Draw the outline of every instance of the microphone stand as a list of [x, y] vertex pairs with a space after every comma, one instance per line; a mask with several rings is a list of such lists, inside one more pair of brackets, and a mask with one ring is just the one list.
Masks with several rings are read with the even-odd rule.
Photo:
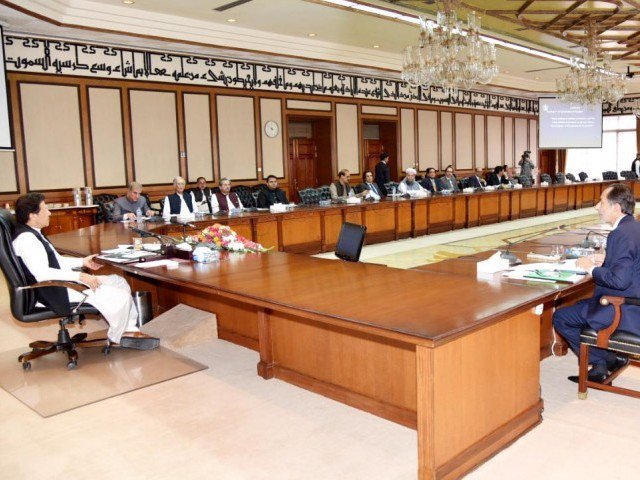
[[561, 225], [556, 227], [551, 228], [531, 234], [525, 234], [525, 236], [516, 241], [512, 242], [507, 238], [501, 240], [508, 244], [506, 250], [501, 253], [501, 258], [509, 260], [509, 265], [512, 266], [522, 263], [520, 259], [514, 254], [510, 252], [510, 248], [515, 245], [531, 239], [543, 234], [551, 232], [555, 230], [564, 230], [566, 227], [566, 225]]
[[590, 230], [587, 234], [581, 245], [582, 248], [591, 248], [598, 249], [601, 247], [594, 241], [589, 239], [590, 235], [592, 234], [597, 235], [605, 239], [605, 241], [608, 237], [608, 236], [596, 231], [592, 230]]

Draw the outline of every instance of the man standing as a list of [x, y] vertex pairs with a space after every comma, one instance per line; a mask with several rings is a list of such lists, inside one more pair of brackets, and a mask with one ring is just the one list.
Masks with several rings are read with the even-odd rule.
[[375, 181], [382, 196], [391, 193], [386, 191], [385, 184], [391, 181], [390, 173], [390, 169], [388, 165], [389, 157], [388, 153], [384, 152], [380, 154], [380, 162], [376, 165], [375, 170]]
[[[575, 354], [579, 355], [580, 333], [583, 328], [590, 327], [598, 331], [608, 327], [613, 321], [613, 307], [599, 305], [600, 298], [605, 295], [628, 297], [640, 297], [640, 223], [634, 218], [635, 198], [627, 185], [615, 184], [603, 190], [596, 208], [602, 221], [614, 226], [607, 239], [606, 255], [592, 255], [578, 259], [577, 266], [590, 273], [595, 283], [594, 295], [589, 299], [579, 301], [574, 305], [557, 310], [553, 317], [554, 327], [567, 341]], [[628, 358], [603, 349], [591, 348], [588, 360], [592, 367], [588, 375], [589, 382], [604, 382], [608, 372], [615, 371], [628, 363]], [[622, 305], [623, 314], [619, 329], [640, 336], [640, 306]], [[579, 376], [570, 376], [569, 380], [577, 382]]]
[[445, 176], [441, 177], [441, 181], [444, 186], [444, 189], [449, 190], [453, 192], [459, 192], [458, 184], [453, 172], [453, 167], [450, 165], [445, 168]]
[[364, 182], [360, 186], [364, 195], [365, 199], [371, 199], [377, 201], [381, 199], [381, 196], [379, 188], [373, 181], [373, 173], [370, 171], [366, 171], [364, 174]]
[[406, 176], [400, 183], [398, 187], [398, 192], [403, 195], [407, 194], [411, 194], [411, 192], [420, 192], [425, 190], [415, 179], [417, 172], [414, 168], [407, 168], [405, 171]]
[[141, 195], [143, 187], [140, 183], [133, 181], [129, 183], [127, 194], [123, 197], [120, 197], [114, 200], [113, 221], [132, 220], [136, 220], [138, 212], [142, 215], [151, 216], [155, 213], [149, 209], [146, 198]]
[[130, 288], [125, 279], [117, 275], [99, 276], [72, 270], [83, 267], [93, 271], [102, 267], [93, 261], [94, 255], [83, 258], [62, 257], [40, 231], [49, 225], [50, 212], [44, 201], [44, 195], [37, 193], [30, 193], [19, 198], [16, 203], [15, 212], [18, 225], [14, 234], [13, 247], [29, 284], [52, 280], [80, 282], [88, 287], [83, 293], [62, 287], [40, 288], [36, 290], [37, 301], [62, 316], [70, 313], [70, 302], [81, 302], [87, 295], [86, 302], [98, 309], [109, 325], [107, 336], [110, 341], [124, 347], [140, 349], [151, 349], [159, 346], [159, 340], [140, 333], [137, 327], [138, 312], [132, 300]]
[[235, 192], [231, 192], [231, 180], [225, 177], [220, 180], [220, 191], [216, 193], [212, 196], [211, 202], [213, 213], [220, 211], [224, 211], [228, 212], [232, 209], [242, 209], [243, 205]]
[[640, 178], [640, 153], [637, 153], [636, 156], [631, 165], [631, 171], [636, 174], [636, 178]]
[[444, 185], [440, 179], [436, 178], [436, 171], [434, 167], [429, 167], [426, 171], [426, 176], [422, 181], [422, 185], [424, 188], [432, 193], [438, 193], [444, 189]]
[[267, 208], [277, 203], [284, 204], [288, 203], [285, 192], [278, 188], [278, 181], [276, 175], [269, 175], [267, 178], [267, 190], [260, 190], [257, 199], [257, 208]]
[[212, 194], [211, 189], [207, 185], [206, 179], [203, 177], [198, 177], [196, 183], [196, 187], [190, 190], [191, 195], [192, 194], [196, 204], [196, 210], [207, 213], [212, 213], [211, 203], [210, 199]]
[[163, 217], [169, 217], [172, 215], [186, 216], [195, 212], [195, 202], [191, 193], [184, 191], [186, 183], [184, 179], [179, 176], [174, 178], [173, 182], [175, 193], [165, 197], [163, 209]]
[[533, 178], [533, 170], [535, 166], [530, 159], [530, 151], [524, 151], [518, 164], [521, 167], [520, 172], [520, 176], [524, 175]]

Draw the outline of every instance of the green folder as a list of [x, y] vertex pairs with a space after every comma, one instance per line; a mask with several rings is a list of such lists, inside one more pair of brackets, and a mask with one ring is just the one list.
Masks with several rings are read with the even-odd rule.
[[581, 277], [572, 271], [552, 270], [535, 270], [527, 273], [524, 277], [527, 278], [547, 280], [563, 283], [576, 283]]

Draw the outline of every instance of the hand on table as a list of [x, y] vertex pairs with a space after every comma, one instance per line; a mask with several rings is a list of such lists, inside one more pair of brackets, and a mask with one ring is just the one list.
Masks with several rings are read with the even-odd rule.
[[103, 267], [101, 265], [97, 263], [92, 259], [98, 255], [96, 254], [83, 258], [83, 267], [84, 267], [91, 270], [97, 270]]

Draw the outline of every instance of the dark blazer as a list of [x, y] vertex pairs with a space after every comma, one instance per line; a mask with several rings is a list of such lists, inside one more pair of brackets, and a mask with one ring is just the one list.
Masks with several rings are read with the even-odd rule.
[[496, 173], [493, 172], [488, 175], [487, 180], [487, 184], [491, 186], [496, 186], [502, 184], [509, 184], [509, 180], [507, 178], [503, 177], [499, 177]]
[[203, 193], [204, 194], [209, 211], [210, 214], [212, 211], [210, 200], [212, 193], [210, 187], [205, 187], [204, 192], [198, 188], [194, 188], [189, 191], [193, 194], [195, 201], [201, 204]]
[[454, 175], [451, 179], [451, 188], [449, 187], [449, 183], [447, 180], [446, 176], [442, 176], [441, 178], [440, 176], [440, 180], [445, 189], [450, 189], [454, 192], [459, 192], [459, 188], [457, 180]]
[[375, 166], [375, 181], [379, 189], [382, 197], [388, 194], [384, 185], [391, 181], [390, 172], [390, 168], [385, 162], [381, 161]]
[[[431, 180], [429, 177], [425, 177], [420, 183], [424, 188], [433, 193], [435, 193]], [[433, 179], [435, 182], [437, 187], [437, 191], [439, 192], [445, 188], [444, 184], [442, 182], [439, 178], [435, 178]]]
[[468, 177], [468, 186], [474, 188], [483, 188], [481, 181], [477, 176], [473, 175]]
[[[600, 330], [609, 326], [613, 320], [614, 308], [610, 305], [605, 307], [600, 305], [599, 300], [604, 295], [608, 295], [632, 297], [640, 297], [640, 223], [631, 215], [626, 215], [621, 220], [617, 228], [610, 233], [607, 240], [606, 256], [603, 265], [593, 269], [592, 276], [595, 283], [595, 289], [594, 294], [590, 299], [582, 301], [583, 305], [582, 315], [586, 318], [590, 326], [596, 330]], [[622, 305], [622, 319], [618, 329], [640, 335], [640, 306], [628, 305]]]
[[640, 159], [634, 159], [631, 165], [631, 169], [630, 170], [635, 173], [636, 171], [635, 167], [637, 163], [640, 163]]
[[276, 188], [274, 192], [276, 197], [274, 202], [270, 193], [266, 190], [260, 190], [256, 203], [258, 208], [268, 208], [275, 203], [281, 203], [285, 204], [289, 203], [283, 190]]
[[384, 196], [381, 192], [378, 185], [375, 182], [370, 185], [364, 182], [358, 185], [360, 191], [369, 190], [373, 191], [377, 194], [382, 198]]

